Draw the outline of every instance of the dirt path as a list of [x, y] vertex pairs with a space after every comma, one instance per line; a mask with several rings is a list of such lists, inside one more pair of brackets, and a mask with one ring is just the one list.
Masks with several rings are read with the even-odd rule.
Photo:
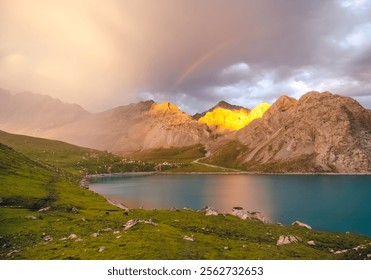
[[200, 162], [198, 161], [207, 157], [201, 157], [203, 158], [199, 158], [193, 161], [193, 163], [195, 163], [203, 165], [209, 167], [221, 169], [228, 171], [242, 172], [240, 171], [242, 170], [236, 169], [228, 168], [220, 166], [213, 165]]

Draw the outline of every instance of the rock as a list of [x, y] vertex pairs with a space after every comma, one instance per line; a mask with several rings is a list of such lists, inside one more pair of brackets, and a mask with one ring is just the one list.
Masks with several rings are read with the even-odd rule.
[[132, 219], [128, 221], [124, 226], [124, 230], [127, 230], [131, 228], [140, 222], [138, 221], [140, 220], [134, 219]]
[[80, 180], [79, 184], [82, 188], [89, 189], [89, 182], [86, 178], [82, 178], [84, 179]]
[[103, 252], [105, 249], [105, 247], [103, 246], [99, 248], [98, 252]]
[[157, 223], [155, 223], [151, 220], [153, 219], [145, 220], [132, 219], [128, 221], [124, 226], [124, 230], [127, 230], [131, 228], [139, 223], [149, 224], [152, 225], [157, 226]]
[[66, 238], [69, 239], [76, 239], [77, 237], [77, 235], [72, 233], [73, 234], [71, 234]]
[[219, 213], [214, 209], [209, 207], [207, 207], [207, 208], [202, 211], [204, 211], [206, 216], [218, 216]]
[[114, 231], [113, 234], [116, 235], [120, 233], [120, 231]]
[[296, 225], [307, 228], [307, 229], [312, 230], [312, 227], [307, 224], [304, 223], [300, 221], [296, 221], [292, 223], [292, 225]]
[[346, 249], [342, 250], [339, 250], [334, 252], [334, 254], [342, 254], [348, 252], [348, 250]]
[[232, 210], [232, 215], [236, 216], [243, 220], [250, 219], [256, 219], [262, 221], [262, 222], [267, 224], [269, 221], [259, 212], [250, 212], [240, 207], [234, 207]]
[[44, 207], [46, 208], [39, 209], [38, 212], [44, 212], [49, 211], [51, 207]]
[[309, 240], [307, 243], [308, 245], [315, 246], [316, 245], [314, 240]]
[[9, 257], [13, 254], [19, 252], [18, 250], [13, 250], [9, 252], [6, 256]]
[[276, 244], [277, 245], [284, 245], [292, 243], [298, 243], [302, 241], [303, 240], [299, 237], [291, 235], [286, 236], [282, 235], [281, 235], [278, 240]]
[[72, 207], [70, 211], [70, 212], [74, 214], [78, 214], [79, 212], [77, 208], [76, 207]]
[[192, 235], [192, 237], [185, 235], [183, 239], [189, 241], [193, 242], [194, 240]]
[[45, 242], [48, 242], [53, 240], [53, 238], [47, 235], [48, 236], [44, 236], [43, 239]]
[[230, 250], [230, 249], [227, 245], [226, 247], [225, 245], [224, 250]]
[[113, 230], [110, 228], [103, 228], [105, 229], [101, 229], [100, 231], [104, 232], [108, 232]]
[[95, 238], [98, 237], [99, 233], [93, 233], [91, 236]]
[[38, 218], [34, 216], [26, 216], [27, 220], [28, 219], [36, 220]]
[[[332, 94], [328, 92], [321, 93], [317, 92], [311, 92], [302, 96], [298, 101], [288, 97], [280, 97], [263, 116], [247, 126], [237, 131], [236, 136], [249, 151], [243, 155], [239, 154], [236, 160], [242, 163], [254, 163], [250, 168], [257, 169], [272, 164], [278, 167], [273, 167], [272, 172], [304, 172], [367, 173], [371, 172], [371, 134], [367, 133], [371, 130], [371, 112], [363, 107], [356, 101], [348, 97]], [[281, 162], [285, 162], [287, 167], [282, 167]]]

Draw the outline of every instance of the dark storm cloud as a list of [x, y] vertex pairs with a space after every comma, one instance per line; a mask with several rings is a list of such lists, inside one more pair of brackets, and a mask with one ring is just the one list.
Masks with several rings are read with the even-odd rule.
[[111, 1], [103, 3], [99, 1], [40, 1], [5, 0], [0, 3], [0, 86], [14, 91], [29, 90], [53, 95], [66, 101], [79, 103], [91, 109], [98, 110], [146, 98], [174, 102], [190, 113], [206, 110], [222, 99], [242, 106], [251, 107], [263, 101], [272, 102], [280, 95], [285, 94], [298, 98], [308, 90], [327, 90], [355, 97], [367, 107], [371, 104], [371, 72], [370, 68], [371, 44], [371, 12], [369, 2], [364, 0], [314, 1], [263, 0], [259, 1], [228, 1], [224, 0], [206, 1], [187, 0], [129, 1]]

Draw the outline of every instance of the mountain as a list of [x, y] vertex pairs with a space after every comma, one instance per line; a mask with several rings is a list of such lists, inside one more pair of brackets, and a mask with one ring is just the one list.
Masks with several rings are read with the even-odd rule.
[[197, 113], [194, 115], [193, 116], [194, 119], [198, 120], [209, 112], [211, 112], [218, 108], [226, 109], [231, 111], [235, 111], [244, 110], [248, 113], [250, 112], [250, 109], [242, 107], [242, 106], [233, 105], [229, 103], [224, 101], [220, 101], [214, 106], [208, 110], [201, 113]]
[[240, 106], [235, 106], [223, 101], [221, 101], [215, 106], [209, 110], [203, 113], [194, 116], [200, 123], [204, 123], [213, 131], [217, 133], [229, 133], [227, 132], [238, 130], [246, 126], [253, 120], [256, 118], [261, 118], [264, 113], [270, 106], [268, 103], [262, 103], [257, 106], [252, 110], [250, 110]]
[[50, 129], [80, 120], [90, 115], [90, 113], [84, 110], [81, 106], [74, 104], [68, 104], [49, 96], [30, 93], [31, 92], [25, 92], [12, 95], [8, 92], [0, 89], [0, 129], [12, 132], [37, 136]]
[[233, 144], [240, 150], [230, 161], [247, 170], [274, 172], [331, 172], [348, 173], [371, 172], [371, 111], [364, 108], [354, 99], [329, 93], [308, 92], [298, 100], [285, 96], [280, 97], [263, 116], [261, 119], [256, 119], [248, 125], [235, 133], [236, 140], [227, 141], [216, 147], [212, 147], [212, 155], [207, 162], [220, 162], [221, 157], [226, 156], [229, 146]]
[[131, 153], [137, 151], [158, 148], [164, 148], [188, 146], [201, 143], [205, 143], [210, 137], [210, 133], [207, 126], [199, 123], [184, 112], [179, 109], [176, 105], [166, 102], [159, 104], [152, 101], [139, 102], [139, 103], [122, 106], [100, 113], [92, 115], [79, 121], [49, 130], [43, 137], [61, 140], [78, 145], [102, 150], [106, 150], [122, 154]]
[[280, 97], [272, 106], [264, 103], [251, 110], [229, 104], [221, 101], [197, 120], [179, 109], [176, 105], [166, 102], [160, 104], [153, 101], [145, 101], [118, 107], [100, 113], [92, 114], [78, 106], [64, 103], [51, 97], [25, 93], [14, 95], [1, 91], [0, 96], [0, 128], [9, 132], [18, 133], [59, 140], [81, 146], [113, 152], [117, 154], [125, 155], [157, 149], [166, 149], [196, 145], [202, 145], [206, 147], [208, 157], [199, 161], [215, 165], [253, 171], [272, 172], [325, 172], [350, 173], [371, 172], [371, 111], [364, 108], [357, 102], [351, 98], [329, 93], [308, 92], [298, 100], [285, 96]]

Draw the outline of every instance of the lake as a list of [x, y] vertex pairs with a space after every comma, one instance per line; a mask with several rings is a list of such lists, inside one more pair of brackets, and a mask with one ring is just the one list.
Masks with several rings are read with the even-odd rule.
[[117, 175], [103, 176], [91, 178], [90, 189], [115, 202], [120, 202], [131, 208], [142, 207], [148, 209], [154, 208], [161, 209], [179, 208], [188, 207], [196, 210], [208, 205], [222, 212], [231, 212], [232, 207], [239, 206], [250, 211], [259, 211], [272, 222], [280, 222], [287, 225], [296, 220], [300, 220], [318, 230], [359, 233], [371, 236], [371, 176], [367, 175], [268, 175], [186, 174], [177, 175]]

